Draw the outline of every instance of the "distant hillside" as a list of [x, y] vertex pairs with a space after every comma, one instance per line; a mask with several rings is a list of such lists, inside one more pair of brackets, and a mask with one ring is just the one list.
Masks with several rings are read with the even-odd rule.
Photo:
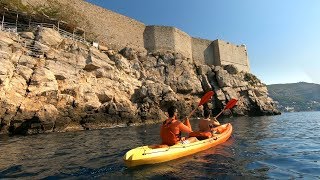
[[320, 85], [311, 83], [299, 82], [300, 83], [283, 84], [279, 84], [267, 85], [270, 97], [271, 97], [276, 101], [278, 101], [278, 106], [279, 110], [283, 112], [306, 111], [320, 111]]

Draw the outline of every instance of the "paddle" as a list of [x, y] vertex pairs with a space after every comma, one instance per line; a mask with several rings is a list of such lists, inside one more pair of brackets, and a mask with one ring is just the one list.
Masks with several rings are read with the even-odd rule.
[[224, 109], [218, 114], [213, 118], [216, 120], [216, 118], [220, 116], [222, 112], [228, 109], [231, 109], [235, 104], [236, 106], [236, 104], [238, 100], [234, 99], [231, 99], [226, 105]]
[[209, 101], [214, 94], [214, 92], [212, 91], [210, 91], [206, 93], [201, 99], [198, 105], [187, 117], [188, 120], [197, 109], [198, 107], [204, 104]]

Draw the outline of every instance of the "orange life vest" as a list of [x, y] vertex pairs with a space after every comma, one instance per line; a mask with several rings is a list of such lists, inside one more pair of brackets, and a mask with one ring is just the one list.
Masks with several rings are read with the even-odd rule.
[[190, 125], [189, 119], [185, 119], [187, 120], [183, 123], [177, 120], [176, 121], [176, 117], [171, 118], [173, 119], [167, 119], [163, 124], [161, 127], [160, 135], [162, 139], [162, 144], [165, 144], [170, 146], [178, 143], [181, 139], [181, 132], [185, 132], [188, 133], [192, 132], [191, 123]]
[[179, 128], [176, 123], [168, 123], [167, 125], [165, 120], [161, 127], [160, 134], [162, 140], [162, 144], [165, 144], [171, 146], [177, 144], [180, 140], [181, 139], [180, 134]]

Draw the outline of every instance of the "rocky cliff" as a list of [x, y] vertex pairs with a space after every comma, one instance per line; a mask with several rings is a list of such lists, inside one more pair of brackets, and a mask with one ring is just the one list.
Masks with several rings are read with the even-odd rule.
[[[168, 51], [155, 53], [138, 52], [128, 47], [124, 47], [120, 52], [110, 49], [102, 52], [95, 48], [63, 38], [59, 33], [51, 29], [42, 28], [32, 32], [23, 32], [16, 34], [0, 31], [0, 107], [1, 133], [22, 134], [30, 134], [46, 132], [59, 132], [73, 130], [94, 129], [126, 124], [135, 124], [161, 121], [165, 119], [165, 109], [172, 104], [176, 104], [182, 117], [186, 115], [195, 107], [204, 93], [211, 90], [215, 90], [215, 96], [208, 106], [218, 113], [231, 98], [237, 98], [239, 101], [236, 107], [232, 109], [232, 115], [269, 115], [278, 114], [272, 99], [268, 97], [267, 88], [252, 74], [240, 72], [232, 64], [223, 67], [202, 65], [196, 66], [192, 59], [186, 58], [178, 53]], [[43, 54], [35, 57], [30, 49], [25, 48], [25, 43], [30, 42]], [[202, 112], [200, 108], [195, 116]]]

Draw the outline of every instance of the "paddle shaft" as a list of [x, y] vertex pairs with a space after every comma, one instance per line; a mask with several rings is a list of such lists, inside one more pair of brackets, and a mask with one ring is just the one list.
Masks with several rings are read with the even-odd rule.
[[221, 115], [221, 113], [227, 109], [230, 109], [236, 104], [238, 100], [234, 99], [231, 99], [226, 105], [222, 111], [218, 114], [215, 116], [215, 119]]
[[221, 115], [221, 113], [225, 110], [224, 108], [221, 112], [214, 117], [215, 119]]
[[197, 109], [197, 108], [210, 100], [214, 93], [213, 91], [210, 91], [206, 93], [201, 99], [197, 107], [194, 109], [193, 110], [186, 118], [187, 119], [189, 119], [194, 113]]
[[199, 106], [198, 106], [194, 109], [193, 110], [187, 117], [187, 119], [189, 119], [197, 109]]

